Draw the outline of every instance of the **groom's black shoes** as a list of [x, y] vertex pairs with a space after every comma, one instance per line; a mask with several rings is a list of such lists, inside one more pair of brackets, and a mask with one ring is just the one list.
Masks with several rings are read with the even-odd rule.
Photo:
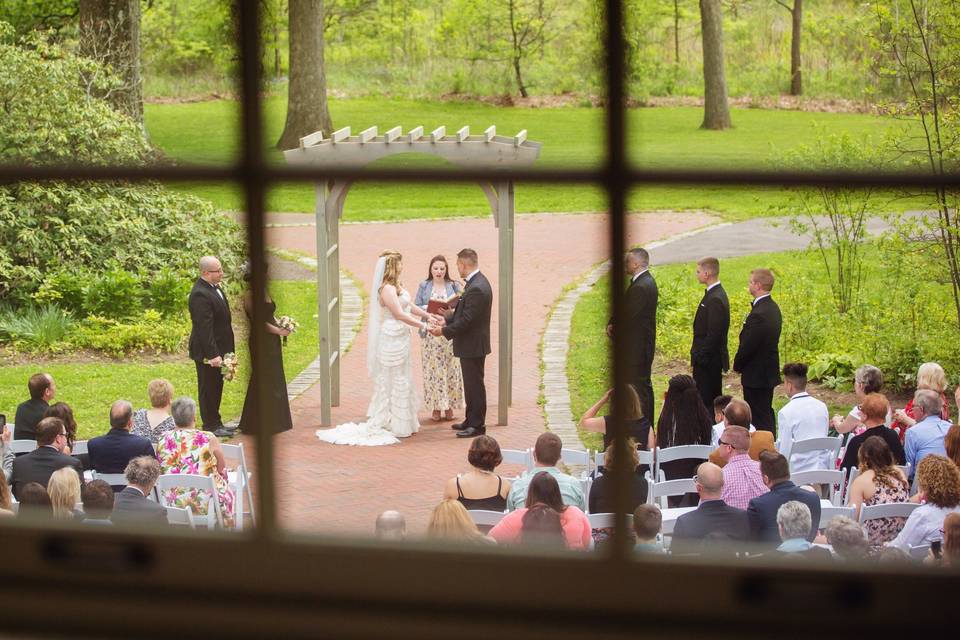
[[456, 435], [456, 437], [461, 438], [470, 438], [485, 434], [485, 426], [481, 426], [479, 427], [468, 427], [459, 431]]
[[451, 424], [451, 429], [459, 431], [466, 430], [464, 429], [470, 428], [462, 423], [456, 423], [452, 425]]

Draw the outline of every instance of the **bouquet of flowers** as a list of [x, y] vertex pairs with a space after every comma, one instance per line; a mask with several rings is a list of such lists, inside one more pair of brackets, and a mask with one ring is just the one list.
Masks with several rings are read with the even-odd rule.
[[[231, 352], [223, 355], [220, 368], [223, 378], [227, 381], [231, 381], [235, 378], [238, 366], [238, 359], [235, 353]], [[210, 359], [204, 359], [203, 364], [210, 364]]]
[[[277, 319], [276, 320], [277, 326], [282, 329], [287, 331], [291, 334], [295, 333], [300, 325], [296, 320], [289, 316], [284, 315]], [[287, 340], [287, 336], [283, 336], [283, 343], [286, 344]]]

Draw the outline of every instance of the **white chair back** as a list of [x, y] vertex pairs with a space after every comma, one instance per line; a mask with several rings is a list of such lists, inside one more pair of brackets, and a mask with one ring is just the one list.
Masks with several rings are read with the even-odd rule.
[[[654, 466], [654, 451], [643, 450], [637, 449], [638, 463], [640, 465], [646, 465], [651, 468]], [[604, 465], [605, 457], [605, 453], [601, 451], [595, 452], [594, 463], [594, 468], [595, 470]]]
[[656, 504], [659, 498], [659, 506], [662, 510], [668, 507], [666, 497], [683, 495], [687, 493], [696, 493], [696, 484], [692, 478], [656, 482], [650, 483], [648, 480], [648, 504]]
[[818, 529], [825, 529], [830, 520], [838, 516], [845, 516], [853, 519], [855, 516], [855, 507], [837, 506], [833, 506], [829, 507], [821, 507], [821, 514]]
[[247, 469], [245, 458], [245, 452], [243, 443], [236, 444], [221, 444], [226, 467], [235, 471], [228, 473], [231, 485], [234, 489], [236, 502], [235, 507], [235, 527], [238, 531], [243, 529], [245, 514], [249, 513], [252, 522], [254, 520], [254, 506], [251, 483], [250, 479], [252, 475]]
[[593, 482], [593, 477], [585, 477], [580, 479], [579, 479], [584, 502], [587, 507], [586, 512], [589, 512], [589, 497]]
[[663, 463], [679, 460], [691, 459], [708, 460], [714, 448], [708, 445], [685, 445], [665, 448], [657, 447], [655, 453], [655, 462], [654, 477], [659, 477], [659, 472]]
[[[589, 514], [588, 517], [592, 529], [598, 529], [611, 528], [615, 527], [616, 514], [612, 513], [599, 513], [597, 514]], [[626, 523], [627, 527], [632, 527], [633, 514], [626, 514]]]
[[859, 468], [855, 466], [848, 468], [848, 469], [844, 492], [842, 498], [842, 503], [845, 504], [849, 502], [851, 493], [852, 484], [859, 474]]
[[71, 450], [71, 455], [73, 456], [88, 455], [88, 443], [87, 439], [82, 441], [75, 441], [73, 446]]
[[191, 529], [195, 529], [196, 527], [194, 518], [192, 513], [189, 509], [167, 506], [166, 508], [168, 524], [172, 525], [187, 526]]
[[859, 522], [862, 526], [867, 520], [894, 517], [909, 517], [913, 510], [920, 506], [918, 503], [887, 503], [861, 507]]
[[843, 443], [843, 436], [836, 436], [834, 437], [826, 437], [812, 438], [794, 441], [791, 445], [790, 450], [790, 458], [797, 454], [801, 454], [819, 451], [824, 453], [824, 458], [829, 460], [832, 465], [838, 457], [840, 449]]
[[33, 452], [37, 447], [37, 442], [34, 440], [10, 440], [10, 447], [15, 455], [23, 454]]
[[841, 506], [842, 491], [845, 485], [845, 472], [840, 470], [833, 470], [819, 469], [815, 470], [803, 471], [791, 474], [791, 480], [798, 486], [809, 484], [816, 485], [826, 485], [828, 488], [828, 498], [834, 506]]
[[501, 512], [489, 510], [467, 510], [474, 523], [478, 526], [487, 526], [491, 527], [496, 525], [507, 515], [506, 512]]
[[561, 460], [568, 466], [572, 465], [584, 467], [580, 477], [588, 477], [591, 473], [594, 454], [592, 450], [580, 450], [565, 448], [561, 448]]
[[910, 546], [909, 551], [910, 557], [914, 560], [921, 561], [925, 559], [929, 553], [931, 546], [930, 544], [920, 544], [922, 545]]
[[528, 471], [533, 470], [533, 462], [531, 448], [523, 450], [509, 449], [501, 449], [502, 460], [502, 464], [507, 464], [523, 466]]
[[106, 474], [93, 471], [92, 474], [94, 480], [102, 480], [113, 486], [127, 486], [128, 483], [124, 474]]
[[195, 489], [207, 492], [210, 497], [206, 517], [206, 523], [208, 527], [222, 526], [223, 520], [220, 513], [219, 501], [213, 479], [207, 476], [187, 474], [164, 474], [159, 477], [156, 485], [160, 498], [160, 504], [166, 507], [175, 505], [166, 504], [165, 492], [174, 489]]

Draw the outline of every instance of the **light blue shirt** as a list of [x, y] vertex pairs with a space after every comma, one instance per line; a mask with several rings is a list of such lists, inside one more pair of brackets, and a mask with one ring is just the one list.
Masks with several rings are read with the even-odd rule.
[[793, 553], [806, 551], [812, 548], [813, 546], [809, 541], [803, 538], [792, 538], [782, 542], [777, 548], [777, 551], [788, 553]]
[[564, 473], [555, 467], [537, 467], [527, 472], [513, 482], [507, 498], [507, 510], [511, 511], [524, 507], [530, 482], [537, 473], [546, 472], [553, 476], [558, 483], [563, 503], [568, 506], [576, 506], [586, 513], [586, 505], [583, 494], [581, 481], [574, 477]]
[[944, 441], [945, 436], [951, 424], [937, 416], [928, 416], [907, 430], [905, 438], [904, 447], [906, 462], [910, 465], [911, 481], [914, 477], [919, 462], [925, 457], [932, 454], [946, 456]]

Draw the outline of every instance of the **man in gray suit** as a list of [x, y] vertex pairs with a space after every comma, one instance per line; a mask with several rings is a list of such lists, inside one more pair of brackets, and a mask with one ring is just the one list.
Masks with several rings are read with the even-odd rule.
[[150, 456], [140, 456], [131, 460], [126, 467], [124, 473], [127, 480], [128, 486], [115, 496], [114, 506], [111, 519], [115, 524], [122, 523], [145, 524], [167, 524], [167, 518], [166, 509], [158, 503], [148, 499], [160, 475], [160, 466], [158, 461]]

